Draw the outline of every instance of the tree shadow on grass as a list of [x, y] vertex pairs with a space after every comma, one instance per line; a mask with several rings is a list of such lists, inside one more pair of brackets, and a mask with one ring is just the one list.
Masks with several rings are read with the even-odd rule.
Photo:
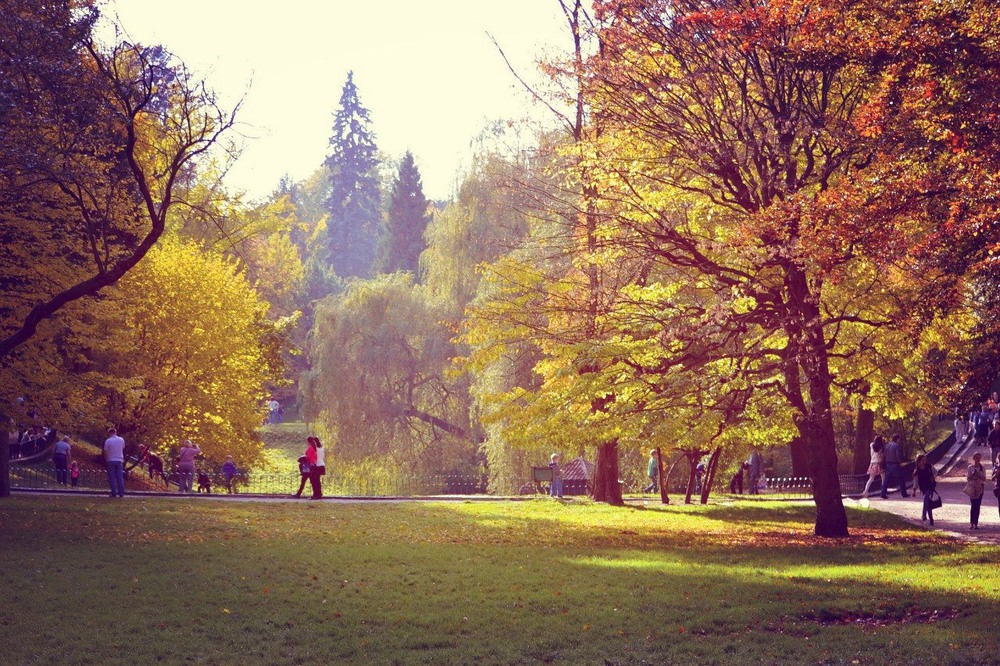
[[[258, 663], [291, 663], [293, 653], [315, 663], [603, 663], [620, 664], [841, 663], [882, 664], [888, 649], [897, 663], [994, 663], [992, 613], [996, 600], [994, 567], [966, 554], [998, 551], [949, 541], [924, 541], [910, 531], [914, 543], [817, 539], [808, 534], [811, 512], [793, 507], [709, 507], [692, 511], [630, 511], [601, 506], [414, 504], [219, 504], [174, 500], [131, 503], [16, 500], [1, 517], [8, 565], [30, 560], [32, 566], [8, 581], [18, 612], [0, 613], [9, 637], [32, 635], [23, 645], [0, 635], [0, 649], [12, 662], [60, 661], [67, 643], [86, 654], [110, 642], [112, 634], [147, 635], [151, 616], [159, 619], [151, 638], [130, 646], [130, 660], [183, 662], [196, 626], [203, 643], [198, 657], [206, 663], [233, 663], [233, 648]], [[121, 578], [122, 564], [141, 556], [142, 573]], [[146, 543], [138, 530], [151, 524], [163, 533], [156, 543]], [[141, 580], [144, 588], [165, 591], [154, 598], [126, 593]], [[873, 529], [861, 514], [853, 528], [859, 533]], [[925, 570], [950, 579], [944, 583], [920, 577]], [[185, 594], [177, 594], [177, 577], [183, 578]], [[93, 537], [83, 546], [74, 545], [80, 536]]]

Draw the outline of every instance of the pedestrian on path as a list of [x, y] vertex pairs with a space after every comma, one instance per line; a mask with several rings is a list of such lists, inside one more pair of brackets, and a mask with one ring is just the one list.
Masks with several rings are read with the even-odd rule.
[[307, 457], [304, 454], [297, 459], [300, 475], [300, 484], [297, 492], [290, 496], [298, 500], [300, 498], [307, 482], [310, 478], [311, 474], [311, 465]]
[[[869, 478], [864, 489], [862, 496], [867, 497], [876, 478], [879, 478], [884, 481], [884, 438], [878, 434], [870, 445], [870, 463], [868, 471]], [[883, 488], [882, 493], [886, 492]]]
[[902, 471], [903, 455], [901, 445], [899, 441], [900, 437], [898, 434], [894, 434], [890, 442], [885, 445], [885, 471], [881, 493], [882, 499], [888, 499], [888, 489], [894, 481], [899, 487], [902, 498], [909, 497], [906, 488], [906, 483], [903, 477]]
[[988, 404], [984, 404], [981, 410], [976, 413], [975, 421], [974, 442], [974, 446], [986, 446], [992, 422], [992, 415], [990, 414]]
[[965, 417], [957, 408], [955, 412], [954, 426], [956, 439], [956, 443], [960, 444], [964, 442], [966, 438], [967, 432]]
[[227, 455], [226, 459], [221, 469], [225, 482], [226, 489], [228, 494], [233, 494], [233, 479], [238, 475], [238, 469], [233, 460], [232, 455]]
[[979, 530], [978, 524], [982, 500], [985, 490], [985, 484], [986, 478], [985, 471], [981, 462], [981, 454], [977, 452], [973, 456], [973, 464], [969, 466], [967, 473], [967, 483], [963, 491], [970, 499], [971, 504], [970, 511], [970, 530]]
[[648, 493], [653, 491], [657, 487], [658, 471], [657, 449], [651, 449], [649, 453], [650, 456], [647, 467], [647, 477], [651, 482], [643, 489], [642, 493]]
[[318, 437], [313, 436], [308, 438], [313, 454], [310, 456], [308, 447], [306, 454], [310, 461], [311, 466], [310, 473], [310, 481], [313, 493], [311, 499], [318, 500], [323, 498], [322, 487], [322, 478], [325, 474], [325, 451]]
[[923, 504], [921, 516], [921, 521], [929, 521], [929, 525], [934, 526], [933, 510], [931, 506], [931, 497], [934, 495], [936, 487], [936, 473], [933, 466], [929, 465], [925, 454], [919, 454], [916, 460], [915, 474], [917, 486], [923, 495]]
[[179, 492], [192, 492], [195, 473], [195, 459], [201, 452], [201, 448], [190, 440], [185, 440], [178, 454], [177, 461], [177, 469], [179, 473]]
[[70, 437], [66, 435], [54, 445], [53, 461], [56, 471], [56, 482], [67, 486], [69, 464], [72, 462], [71, 457], [71, 452]]
[[118, 435], [115, 428], [109, 428], [108, 437], [103, 444], [103, 452], [105, 460], [110, 490], [110, 497], [124, 497], [125, 480], [124, 475], [124, 455], [125, 441]]

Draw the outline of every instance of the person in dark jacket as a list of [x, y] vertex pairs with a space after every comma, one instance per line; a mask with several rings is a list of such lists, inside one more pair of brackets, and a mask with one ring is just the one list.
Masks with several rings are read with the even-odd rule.
[[981, 462], [982, 455], [976, 452], [973, 456], [973, 462], [969, 467], [967, 473], [967, 484], [964, 490], [965, 494], [970, 497], [970, 529], [975, 530], [979, 529], [978, 523], [979, 521], [981, 504], [984, 494], [986, 477], [984, 468]]
[[297, 459], [300, 475], [300, 485], [296, 493], [290, 496], [297, 499], [301, 498], [302, 493], [306, 484], [310, 479], [312, 466], [307, 458], [304, 454]]
[[930, 526], [934, 526], [933, 511], [930, 505], [932, 497], [936, 489], [936, 473], [933, 467], [927, 461], [925, 454], [919, 454], [916, 460], [915, 472], [916, 483], [923, 496], [923, 502], [921, 518], [922, 521], [929, 521]]
[[904, 461], [900, 437], [898, 434], [894, 434], [890, 442], [885, 445], [884, 453], [885, 455], [885, 474], [883, 477], [883, 484], [881, 492], [881, 496], [884, 500], [888, 498], [888, 488], [894, 483], [899, 486], [901, 497], [908, 497], [905, 480], [902, 473], [902, 465]]
[[743, 494], [744, 490], [744, 484], [743, 471], [749, 468], [748, 462], [742, 462], [731, 480], [729, 485], [731, 494]]
[[978, 446], [986, 446], [988, 442], [988, 437], [990, 432], [992, 417], [985, 404], [983, 409], [976, 414], [974, 435], [975, 439], [974, 445]]

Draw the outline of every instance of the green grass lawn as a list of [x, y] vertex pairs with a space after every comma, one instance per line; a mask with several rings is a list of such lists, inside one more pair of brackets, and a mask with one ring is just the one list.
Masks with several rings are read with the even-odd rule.
[[299, 422], [287, 422], [282, 424], [271, 424], [262, 426], [260, 433], [265, 445], [264, 458], [260, 471], [275, 473], [297, 472], [297, 459], [304, 454], [306, 447], [306, 438], [314, 433], [308, 430], [306, 424]]
[[110, 663], [281, 664], [997, 664], [996, 613], [1000, 599], [999, 548], [951, 542], [872, 511], [852, 511], [852, 539], [820, 541], [811, 537], [812, 509], [788, 504], [719, 505], [617, 509], [578, 501], [427, 503], [292, 503], [211, 502], [194, 499], [17, 496], [0, 502], [0, 663], [106, 664]]

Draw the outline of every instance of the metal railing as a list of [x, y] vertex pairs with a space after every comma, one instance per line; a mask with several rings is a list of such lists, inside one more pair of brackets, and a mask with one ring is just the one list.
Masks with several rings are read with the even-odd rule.
[[[441, 475], [372, 479], [329, 473], [323, 479], [324, 494], [334, 496], [373, 497], [414, 497], [486, 494], [486, 481], [482, 476], [460, 475]], [[38, 466], [11, 466], [11, 488], [31, 490], [106, 491], [109, 483], [105, 471], [90, 468], [82, 469], [75, 485], [58, 483], [55, 468]], [[234, 477], [229, 490], [222, 474], [208, 474], [212, 494], [227, 493], [270, 496], [287, 496], [297, 493], [302, 477], [296, 473], [242, 473]], [[812, 483], [810, 477], [767, 477], [766, 488], [759, 489], [758, 497], [772, 499], [808, 499], [812, 497]], [[149, 480], [145, 469], [135, 468], [126, 477], [126, 491], [134, 493], [179, 492], [175, 475], [169, 475], [166, 485], [160, 477]], [[841, 489], [844, 497], [860, 495], [868, 479], [867, 475], [839, 475]], [[728, 496], [728, 486], [713, 489], [713, 496]], [[671, 497], [685, 493], [686, 487], [670, 488]], [[311, 494], [311, 485], [306, 481], [302, 494]], [[192, 482], [196, 493], [199, 485], [197, 474]], [[743, 497], [750, 495], [745, 487]]]
[[[328, 473], [323, 479], [324, 494], [342, 496], [377, 497], [399, 497], [486, 494], [485, 480], [478, 476], [448, 475], [433, 475], [416, 478], [404, 477], [377, 480]], [[10, 475], [12, 488], [37, 490], [96, 491], [108, 491], [107, 472], [89, 468], [81, 469], [75, 486], [69, 479], [65, 485], [57, 482], [56, 468], [37, 466], [12, 466]], [[207, 474], [211, 494], [226, 493], [277, 496], [296, 494], [302, 479], [298, 473], [242, 473], [233, 478], [228, 489], [223, 474]], [[136, 467], [126, 477], [126, 492], [160, 492], [175, 493], [179, 491], [176, 474], [168, 474], [168, 482], [164, 483], [161, 477], [148, 478], [146, 470]], [[196, 493], [199, 487], [199, 475], [195, 474], [192, 485]], [[307, 479], [303, 493], [311, 495], [311, 487]], [[136, 480], [140, 477], [144, 480], [140, 483]]]

